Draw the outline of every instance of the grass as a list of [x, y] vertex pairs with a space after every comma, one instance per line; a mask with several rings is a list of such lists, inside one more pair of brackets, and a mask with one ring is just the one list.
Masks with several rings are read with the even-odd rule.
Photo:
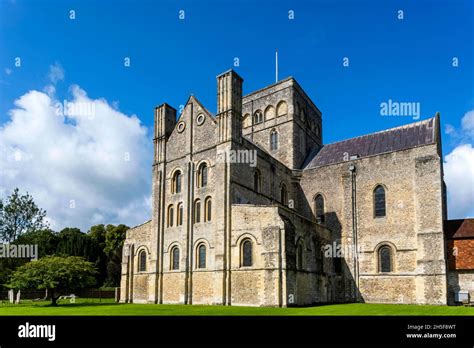
[[341, 315], [348, 316], [399, 316], [403, 315], [410, 316], [429, 316], [474, 315], [474, 307], [450, 307], [444, 306], [381, 304], [367, 304], [359, 303], [326, 305], [313, 307], [289, 308], [243, 307], [234, 306], [226, 307], [222, 306], [188, 305], [125, 304], [117, 303], [110, 299], [100, 301], [88, 299], [77, 299], [75, 304], [64, 300], [56, 307], [50, 306], [49, 302], [25, 302], [19, 305], [0, 305], [0, 316], [78, 316], [82, 315], [103, 316], [225, 316], [321, 316]]

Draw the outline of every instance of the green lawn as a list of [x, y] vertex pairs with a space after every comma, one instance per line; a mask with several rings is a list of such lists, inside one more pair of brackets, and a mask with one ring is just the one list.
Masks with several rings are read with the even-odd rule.
[[86, 299], [78, 299], [74, 304], [63, 301], [58, 307], [51, 307], [47, 302], [35, 303], [25, 303], [18, 306], [10, 305], [0, 305], [0, 316], [23, 315], [29, 316], [88, 315], [117, 316], [154, 315], [208, 316], [230, 316], [241, 315], [256, 316], [260, 315], [269, 316], [303, 315], [309, 316], [346, 315], [350, 316], [381, 315], [440, 315], [444, 316], [455, 315], [474, 315], [474, 308], [418, 305], [365, 304], [360, 303], [327, 305], [314, 307], [294, 308], [274, 308], [225, 306], [183, 305], [126, 304], [115, 303], [111, 300], [93, 301]]

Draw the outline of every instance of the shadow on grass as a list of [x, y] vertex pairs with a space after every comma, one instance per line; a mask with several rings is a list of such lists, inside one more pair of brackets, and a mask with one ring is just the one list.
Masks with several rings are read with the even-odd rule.
[[95, 307], [109, 305], [123, 305], [123, 303], [111, 302], [84, 302], [80, 303], [65, 303], [56, 305], [49, 304], [37, 305], [37, 307], [50, 308], [72, 308], [79, 307], [77, 308], [84, 307]]

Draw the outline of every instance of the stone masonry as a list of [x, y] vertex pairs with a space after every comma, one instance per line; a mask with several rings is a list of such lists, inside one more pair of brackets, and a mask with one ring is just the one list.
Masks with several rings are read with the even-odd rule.
[[322, 113], [292, 77], [247, 95], [242, 95], [242, 78], [230, 69], [217, 77], [217, 114], [213, 115], [192, 95], [178, 118], [173, 107], [163, 104], [155, 108], [152, 220], [128, 230], [123, 250], [121, 302], [273, 306], [309, 305], [318, 303], [353, 302], [447, 304], [447, 280], [443, 220], [446, 215], [439, 116], [404, 126], [328, 145], [323, 144]]

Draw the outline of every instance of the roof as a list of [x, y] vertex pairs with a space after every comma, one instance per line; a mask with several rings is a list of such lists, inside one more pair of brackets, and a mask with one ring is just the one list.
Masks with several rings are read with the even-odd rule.
[[472, 219], [468, 219], [450, 220], [444, 221], [444, 231], [445, 235], [448, 239], [469, 238], [474, 238], [474, 219], [470, 218]]
[[435, 130], [436, 120], [436, 116], [429, 119], [386, 130], [357, 137], [326, 145], [310, 154], [309, 158], [303, 166], [304, 169], [308, 169], [343, 162], [348, 160], [350, 156], [356, 155], [361, 158], [402, 150], [424, 145], [432, 144], [436, 142], [436, 135]]

